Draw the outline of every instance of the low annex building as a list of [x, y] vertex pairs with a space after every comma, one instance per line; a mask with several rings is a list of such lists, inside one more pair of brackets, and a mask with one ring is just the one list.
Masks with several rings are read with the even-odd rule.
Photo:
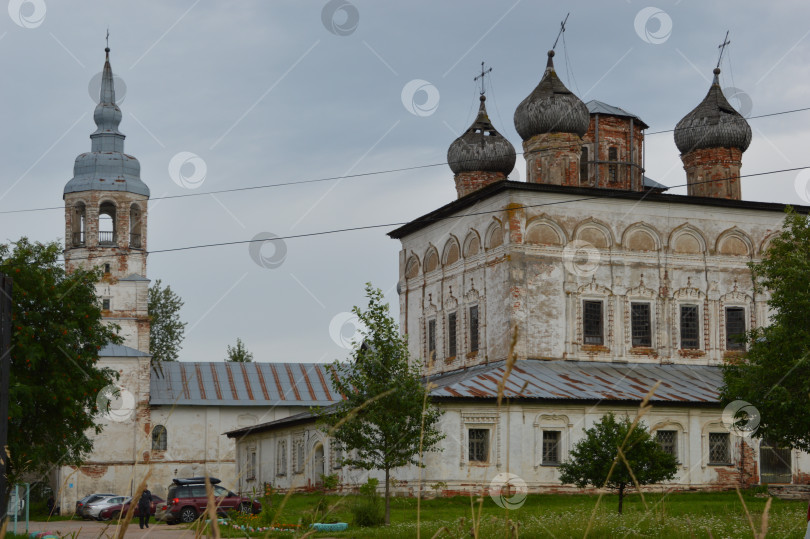
[[[653, 408], [644, 420], [664, 449], [678, 457], [679, 471], [669, 487], [711, 489], [760, 484], [808, 482], [810, 454], [776, 448], [724, 423], [718, 396], [724, 362], [745, 352], [739, 335], [768, 321], [767, 294], [755, 292], [747, 263], [759, 260], [783, 222], [785, 205], [741, 200], [740, 173], [742, 155], [751, 143], [751, 128], [722, 95], [717, 70], [706, 97], [678, 123], [674, 133], [688, 181], [688, 195], [665, 194], [666, 187], [644, 176], [644, 130], [648, 127], [640, 118], [620, 108], [597, 101], [586, 104], [564, 86], [555, 72], [552, 51], [540, 83], [516, 109], [513, 122], [523, 141], [527, 182], [507, 181], [515, 162], [515, 149], [489, 121], [483, 91], [476, 120], [449, 148], [448, 157], [459, 198], [389, 233], [400, 242], [398, 294], [401, 332], [408, 336], [409, 353], [435, 387], [430, 394], [444, 411], [442, 451], [425, 455], [426, 468], [407, 467], [392, 471], [401, 493], [440, 484], [449, 493], [485, 487], [500, 473], [518, 474], [534, 492], [562, 489], [557, 468], [583, 433], [608, 411], [634, 416], [643, 397], [654, 388]], [[312, 414], [306, 413], [227, 432], [235, 440], [241, 490], [269, 482], [281, 489], [311, 488], [323, 473], [336, 473], [345, 488], [366, 480], [366, 472], [341, 466], [342, 452], [319, 429]], [[503, 405], [498, 405], [497, 384], [505, 377], [507, 357], [517, 358], [506, 382]]]

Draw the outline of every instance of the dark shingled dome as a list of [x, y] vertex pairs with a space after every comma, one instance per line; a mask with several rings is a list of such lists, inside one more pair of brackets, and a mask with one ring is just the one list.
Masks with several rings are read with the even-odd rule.
[[582, 136], [587, 132], [589, 126], [590, 118], [586, 105], [561, 82], [554, 69], [553, 62], [554, 51], [549, 51], [546, 70], [540, 82], [530, 95], [519, 104], [514, 115], [514, 121], [516, 129], [524, 141], [529, 139], [536, 135], [546, 133], [572, 133]]
[[478, 114], [472, 125], [450, 145], [447, 156], [449, 165], [454, 174], [465, 172], [501, 172], [506, 176], [513, 170], [516, 160], [515, 149], [509, 141], [496, 131], [489, 119], [485, 106], [485, 95], [480, 96], [481, 101]]
[[719, 69], [714, 69], [714, 80], [704, 100], [694, 109], [678, 122], [674, 131], [674, 137], [676, 145], [682, 154], [701, 148], [737, 148], [744, 152], [748, 147], [752, 138], [752, 131], [745, 118], [736, 111], [725, 98], [719, 83]]

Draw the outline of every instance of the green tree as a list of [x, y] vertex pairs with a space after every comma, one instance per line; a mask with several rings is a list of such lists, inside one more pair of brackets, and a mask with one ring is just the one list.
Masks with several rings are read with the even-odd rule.
[[92, 431], [98, 434], [102, 428], [94, 420], [103, 410], [97, 409], [98, 395], [118, 378], [113, 370], [97, 367], [99, 349], [110, 343], [121, 343], [115, 333], [116, 327], [103, 322], [95, 285], [101, 277], [99, 270], [89, 271], [78, 269], [68, 275], [59, 259], [63, 248], [57, 243], [32, 243], [25, 237], [15, 243], [0, 245], [0, 272], [13, 277], [9, 393], [8, 448], [7, 470], [9, 486], [20, 479], [23, 474], [46, 474], [51, 465], [79, 465], [92, 448], [92, 442], [87, 433]]
[[422, 379], [418, 365], [409, 361], [406, 340], [400, 335], [397, 323], [390, 315], [388, 304], [383, 303], [383, 292], [367, 283], [365, 288], [369, 304], [365, 310], [355, 306], [353, 312], [362, 324], [363, 345], [355, 349], [351, 361], [342, 363], [336, 361], [331, 370], [332, 385], [344, 398], [334, 406], [318, 411], [323, 427], [344, 450], [343, 464], [355, 466], [368, 470], [383, 470], [385, 477], [385, 524], [390, 523], [390, 473], [393, 468], [408, 465], [419, 465], [420, 451], [433, 451], [444, 437], [437, 426], [442, 412], [428, 401], [428, 389]]
[[[797, 214], [792, 208], [788, 208], [782, 232], [774, 238], [760, 262], [750, 264], [757, 293], [769, 293], [770, 324], [766, 327], [755, 328], [747, 334], [748, 351], [743, 357], [724, 366], [724, 386], [721, 390], [721, 399], [724, 404], [739, 400], [752, 404], [760, 414], [759, 428], [753, 432], [754, 436], [765, 437], [781, 446], [810, 451], [810, 222], [807, 216]], [[743, 422], [751, 421], [745, 415], [745, 406], [737, 418]]]
[[[574, 484], [581, 488], [589, 485], [614, 489], [619, 494], [618, 513], [622, 513], [624, 497], [628, 488], [634, 485], [633, 476], [640, 486], [672, 479], [676, 474], [678, 462], [674, 456], [662, 450], [659, 444], [652, 437], [641, 421], [633, 429], [633, 421], [627, 416], [617, 419], [612, 412], [605, 414], [592, 428], [585, 430], [585, 437], [572, 448], [569, 460], [559, 466], [561, 483]], [[620, 447], [625, 459], [620, 455]]]
[[179, 312], [184, 303], [180, 297], [167, 285], [164, 289], [161, 285], [161, 280], [157, 279], [149, 289], [148, 312], [150, 319], [150, 347], [151, 359], [153, 367], [159, 368], [162, 362], [177, 360], [178, 355], [184, 335], [186, 323], [181, 321]]
[[253, 354], [247, 350], [240, 338], [237, 338], [236, 347], [227, 346], [227, 357], [226, 361], [233, 362], [253, 362]]

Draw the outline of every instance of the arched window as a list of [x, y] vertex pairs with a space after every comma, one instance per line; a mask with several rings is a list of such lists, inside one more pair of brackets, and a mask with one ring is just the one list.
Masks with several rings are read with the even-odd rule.
[[86, 208], [84, 203], [78, 202], [74, 207], [71, 224], [72, 232], [72, 246], [83, 246], [85, 242]]
[[130, 208], [130, 248], [142, 248], [141, 233], [141, 208], [136, 204], [132, 204]]
[[116, 245], [116, 206], [111, 202], [103, 202], [99, 208], [99, 245]]
[[167, 450], [167, 429], [162, 425], [155, 425], [152, 431], [152, 450]]

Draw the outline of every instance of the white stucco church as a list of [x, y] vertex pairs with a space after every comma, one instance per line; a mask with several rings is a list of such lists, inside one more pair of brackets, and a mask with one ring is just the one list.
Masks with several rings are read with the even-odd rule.
[[[736, 336], [768, 321], [767, 296], [755, 293], [747, 263], [758, 259], [782, 224], [784, 205], [743, 200], [740, 185], [741, 156], [751, 142], [751, 127], [726, 101], [716, 77], [705, 98], [679, 122], [674, 134], [686, 171], [689, 195], [672, 195], [644, 174], [644, 121], [623, 109], [597, 101], [584, 103], [564, 86], [554, 70], [552, 50], [538, 86], [517, 106], [514, 118], [527, 161], [526, 183], [507, 180], [517, 161], [514, 148], [489, 121], [483, 93], [476, 121], [447, 151], [459, 198], [389, 233], [401, 243], [398, 293], [401, 331], [408, 336], [410, 356], [435, 386], [430, 395], [444, 411], [442, 452], [427, 454], [421, 480], [452, 493], [485, 487], [500, 473], [514, 473], [535, 491], [561, 490], [557, 467], [584, 432], [607, 411], [634, 415], [643, 397], [659, 381], [646, 422], [664, 448], [678, 457], [680, 471], [671, 485], [684, 488], [728, 488], [738, 485], [810, 482], [810, 456], [746, 437], [723, 422], [718, 397], [722, 363], [745, 351]], [[106, 317], [120, 325], [124, 344], [105, 347], [100, 361], [121, 373], [122, 413], [108, 415], [89, 460], [80, 468], [62, 467], [56, 477], [62, 508], [93, 491], [132, 492], [147, 469], [152, 468], [151, 490], [161, 496], [172, 478], [207, 473], [246, 493], [267, 483], [282, 489], [312, 488], [324, 473], [337, 473], [344, 488], [365, 480], [365, 472], [341, 466], [341, 451], [316, 427], [310, 406], [326, 406], [340, 398], [330, 384], [326, 364], [168, 362], [160, 372], [150, 369], [147, 258], [148, 187], [141, 179], [137, 159], [124, 153], [108, 49], [90, 152], [79, 155], [65, 193], [66, 268], [101, 266], [105, 274], [98, 291]], [[421, 475], [416, 467], [394, 470], [398, 492], [414, 493]], [[506, 381], [504, 405], [497, 406], [498, 382], [505, 377], [511, 347], [516, 361]]]

